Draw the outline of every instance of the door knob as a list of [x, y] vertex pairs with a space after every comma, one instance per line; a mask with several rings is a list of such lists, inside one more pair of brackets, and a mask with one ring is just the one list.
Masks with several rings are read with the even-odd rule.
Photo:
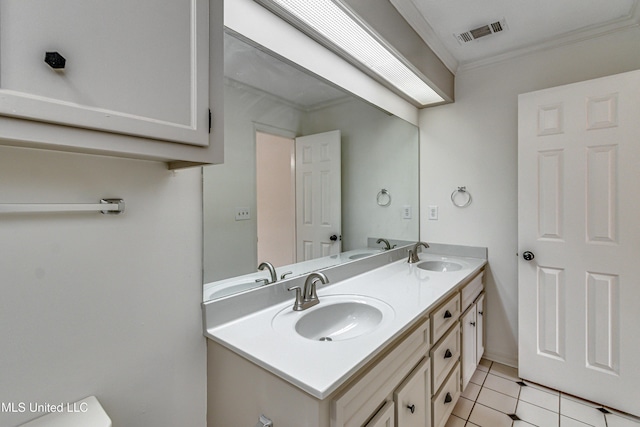
[[44, 61], [53, 69], [62, 70], [65, 68], [66, 60], [62, 55], [57, 52], [46, 52]]
[[336, 241], [338, 240], [338, 236], [334, 234], [335, 235], [331, 235], [330, 238], [330, 240], [335, 242]]
[[524, 251], [522, 257], [523, 255], [524, 260], [529, 261], [533, 260], [535, 257], [535, 255], [530, 251]]

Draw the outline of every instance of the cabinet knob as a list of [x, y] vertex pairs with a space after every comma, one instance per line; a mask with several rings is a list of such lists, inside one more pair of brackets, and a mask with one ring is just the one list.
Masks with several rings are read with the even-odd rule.
[[452, 354], [450, 350], [448, 348], [445, 352], [444, 358], [447, 359], [452, 357]]
[[476, 326], [476, 322], [470, 322], [470, 325], [475, 327]]
[[483, 315], [483, 311], [479, 311], [478, 314], [482, 316]]
[[61, 70], [65, 68], [66, 60], [62, 55], [57, 52], [46, 52], [44, 61], [52, 68], [57, 70]]
[[407, 409], [409, 409], [412, 415], [415, 411], [415, 405], [407, 405]]
[[448, 403], [452, 402], [452, 395], [451, 397], [450, 393], [447, 393], [445, 397], [444, 403]]
[[446, 310], [445, 314], [444, 312], [444, 317], [445, 319], [453, 317], [452, 316], [452, 315], [450, 311], [448, 310]]

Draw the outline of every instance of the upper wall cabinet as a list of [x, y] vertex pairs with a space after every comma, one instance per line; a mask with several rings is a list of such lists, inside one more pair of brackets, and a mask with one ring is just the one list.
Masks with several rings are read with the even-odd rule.
[[[0, 138], [25, 142], [19, 145], [44, 147], [48, 144], [70, 150], [178, 161], [212, 163], [210, 144], [210, 7], [209, 0], [179, 0], [160, 2], [156, 0], [54, 0], [45, 2], [38, 0], [1, 0], [0, 5], [0, 114], [5, 123], [13, 123], [9, 129], [0, 126]], [[211, 0], [212, 41], [217, 27], [222, 31], [221, 0]], [[75, 140], [87, 132], [109, 134], [79, 142]], [[44, 125], [49, 127], [49, 138], [34, 130]], [[66, 141], [56, 135], [60, 131], [68, 133]], [[73, 136], [68, 127], [84, 130]], [[25, 120], [31, 125], [25, 135]], [[23, 133], [12, 130], [17, 126], [22, 127]], [[168, 144], [183, 146], [170, 149]]]

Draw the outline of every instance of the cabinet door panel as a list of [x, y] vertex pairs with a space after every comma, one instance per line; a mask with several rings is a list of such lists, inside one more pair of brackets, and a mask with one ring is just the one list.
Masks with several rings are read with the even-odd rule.
[[429, 425], [431, 419], [430, 402], [430, 365], [429, 360], [425, 358], [414, 370], [410, 376], [398, 387], [394, 393], [394, 400], [396, 405], [397, 417], [397, 427], [423, 427]]
[[466, 387], [476, 369], [478, 361], [476, 355], [477, 321], [476, 310], [476, 306], [474, 303], [461, 318], [462, 340], [462, 385], [463, 389]]
[[[180, 0], [165, 2], [150, 0], [112, 0], [108, 1], [68, 0], [3, 0], [0, 4], [0, 114], [9, 116], [204, 146], [208, 145], [208, 33], [209, 4], [207, 0]], [[57, 52], [67, 60], [63, 69], [54, 69], [44, 62], [45, 52]]]
[[395, 427], [395, 416], [394, 412], [395, 407], [394, 402], [388, 401], [373, 418], [372, 420], [365, 425], [365, 427]]
[[484, 353], [484, 344], [485, 332], [484, 328], [485, 306], [484, 302], [485, 296], [483, 293], [478, 299], [476, 303], [477, 308], [476, 327], [477, 328], [476, 335], [476, 362], [479, 363]]

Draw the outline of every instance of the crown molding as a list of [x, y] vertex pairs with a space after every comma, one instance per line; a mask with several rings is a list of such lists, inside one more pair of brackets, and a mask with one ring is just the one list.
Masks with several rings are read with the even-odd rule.
[[539, 52], [596, 38], [615, 33], [629, 30], [640, 26], [640, 0], [636, 0], [629, 14], [605, 24], [595, 25], [572, 31], [545, 41], [509, 51], [482, 59], [465, 62], [458, 61], [442, 43], [432, 28], [415, 5], [413, 0], [389, 0], [393, 5], [441, 60], [450, 71], [455, 74], [472, 69], [486, 66]]
[[482, 59], [468, 62], [460, 64], [457, 71], [462, 72], [506, 61], [540, 52], [554, 49], [560, 47], [573, 44], [640, 27], [640, 0], [636, 0], [632, 10], [628, 15], [606, 24], [595, 25], [566, 33], [560, 36], [555, 37], [544, 42], [512, 50], [505, 53]]
[[450, 71], [455, 75], [459, 66], [458, 60], [454, 57], [444, 45], [433, 29], [429, 24], [415, 5], [412, 0], [390, 0], [390, 2], [398, 11], [407, 22]]

